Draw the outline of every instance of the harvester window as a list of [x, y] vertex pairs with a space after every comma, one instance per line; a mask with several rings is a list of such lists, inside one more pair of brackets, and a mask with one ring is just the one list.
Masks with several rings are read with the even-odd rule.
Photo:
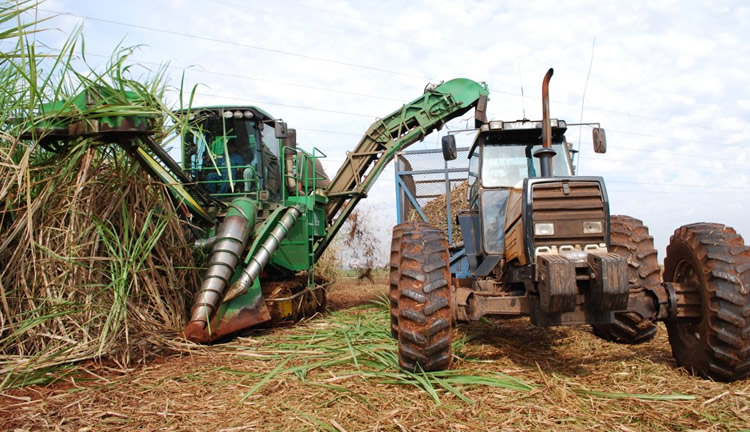
[[209, 193], [224, 194], [228, 198], [235, 193], [255, 192], [256, 188], [256, 181], [258, 166], [256, 154], [257, 149], [256, 138], [257, 131], [254, 122], [245, 119], [223, 118], [217, 115], [204, 117], [195, 126], [194, 133], [186, 137], [186, 149], [189, 153], [189, 166], [193, 176]]
[[270, 195], [272, 200], [281, 199], [281, 179], [279, 155], [279, 141], [275, 136], [275, 128], [267, 124], [264, 124], [262, 132], [264, 167], [266, 183], [266, 187]]

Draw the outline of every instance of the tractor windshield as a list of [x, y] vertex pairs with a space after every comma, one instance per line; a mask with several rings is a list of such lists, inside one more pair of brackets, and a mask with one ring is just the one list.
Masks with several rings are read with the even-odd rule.
[[[541, 174], [539, 158], [532, 156], [535, 151], [543, 146], [540, 144], [484, 144], [481, 163], [481, 181], [483, 187], [513, 187], [525, 178], [537, 177]], [[568, 176], [572, 175], [567, 156], [567, 152], [562, 142], [558, 142], [551, 145], [557, 152], [553, 159], [553, 176]]]

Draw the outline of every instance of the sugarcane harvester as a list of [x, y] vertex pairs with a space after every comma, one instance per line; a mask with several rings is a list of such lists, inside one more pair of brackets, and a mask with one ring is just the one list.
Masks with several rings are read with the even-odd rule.
[[195, 246], [205, 251], [208, 258], [201, 285], [195, 297], [183, 335], [189, 340], [202, 343], [215, 341], [256, 325], [300, 318], [319, 311], [325, 303], [325, 283], [315, 275], [315, 265], [345, 221], [396, 153], [441, 127], [446, 122], [476, 107], [480, 118], [488, 96], [487, 86], [467, 79], [454, 79], [426, 89], [421, 96], [372, 124], [332, 179], [325, 174], [320, 159], [326, 156], [316, 148], [309, 152], [297, 147], [296, 131], [262, 109], [252, 106], [224, 106], [197, 108], [177, 112], [176, 117], [190, 126], [181, 136], [181, 163], [177, 163], [155, 139], [159, 119], [148, 115], [106, 115], [106, 106], [113, 101], [136, 97], [131, 93], [91, 88], [71, 99], [43, 105], [34, 127], [25, 135], [52, 151], [61, 151], [74, 139], [84, 137], [121, 146], [152, 176], [167, 186], [181, 213], [190, 223], [197, 239]]
[[[706, 223], [686, 225], [676, 230], [667, 249], [662, 280], [652, 237], [641, 221], [631, 217], [610, 215], [607, 191], [602, 177], [574, 177], [571, 159], [572, 148], [565, 139], [566, 122], [549, 118], [549, 85], [553, 72], [550, 68], [542, 82], [543, 121], [476, 121], [477, 134], [469, 151], [467, 206], [456, 216], [463, 238], [449, 246], [444, 233], [426, 220], [402, 223], [393, 227], [390, 266], [391, 333], [398, 339], [400, 366], [411, 371], [447, 369], [451, 364], [451, 335], [454, 321], [475, 321], [487, 316], [506, 317], [529, 316], [533, 324], [543, 326], [592, 324], [595, 335], [610, 341], [634, 344], [653, 339], [657, 321], [665, 321], [673, 354], [678, 364], [703, 377], [724, 381], [740, 380], [750, 375], [750, 249], [733, 229], [720, 224]], [[446, 160], [456, 159], [455, 135], [443, 136], [442, 152]], [[594, 150], [601, 154], [607, 149], [603, 129], [593, 128]], [[407, 191], [414, 209], [420, 208], [413, 192], [419, 183], [411, 177], [412, 192]]]

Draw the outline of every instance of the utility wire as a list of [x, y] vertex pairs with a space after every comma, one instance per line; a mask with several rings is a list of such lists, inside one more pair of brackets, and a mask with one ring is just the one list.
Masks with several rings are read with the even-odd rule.
[[240, 47], [282, 55], [301, 58], [356, 68], [369, 70], [426, 81], [432, 80], [426, 77], [377, 67], [363, 65], [339, 60], [331, 59], [291, 52], [279, 49], [230, 41], [222, 39], [169, 30], [105, 19], [92, 17], [69, 12], [56, 11], [44, 9], [39, 10], [58, 15], [65, 15], [72, 16], [87, 20], [128, 27], [194, 39]]
[[378, 34], [371, 33], [357, 29], [324, 24], [319, 21], [291, 16], [289, 14], [254, 8], [249, 8], [245, 5], [238, 4], [219, 0], [212, 0], [216, 3], [241, 9], [243, 11], [247, 11], [269, 16], [277, 16], [289, 20], [297, 21], [313, 25], [314, 26], [354, 33], [377, 38], [386, 39], [397, 43], [421, 48], [436, 49], [443, 48], [442, 46], [434, 45], [428, 45], [410, 41], [407, 39], [391, 37]]
[[377, 117], [372, 115], [348, 112], [344, 111], [332, 110], [320, 108], [282, 103], [237, 97], [235, 96], [215, 95], [200, 93], [196, 92], [196, 95], [207, 97], [218, 97], [220, 98], [260, 104], [280, 106], [314, 111], [339, 114], [373, 119]]
[[[303, 8], [316, 11], [328, 15], [343, 18], [350, 20], [355, 20], [369, 24], [374, 27], [381, 29], [386, 29], [398, 31], [403, 31], [403, 29], [386, 25], [382, 22], [372, 21], [346, 14], [337, 13], [328, 9], [313, 7], [300, 2], [290, 1], [285, 1], [284, 4], [291, 4]], [[450, 43], [451, 44], [459, 45], [465, 47], [474, 47], [474, 45], [459, 41], [438, 38], [436, 40]]]
[[[70, 12], [62, 12], [45, 9], [39, 9], [45, 12], [54, 14], [74, 16], [86, 20], [94, 21], [174, 35], [247, 48], [284, 55], [293, 56], [302, 58], [374, 71], [428, 81], [434, 80], [432, 78], [386, 69], [331, 59], [290, 52], [278, 49], [240, 43], [216, 38], [212, 38], [180, 32], [160, 29], [151, 27], [86, 16]], [[588, 106], [586, 109], [619, 115], [643, 119], [681, 126], [739, 135], [746, 135], [744, 131], [729, 130], [689, 123], [678, 122], [654, 117], [608, 109]], [[492, 91], [496, 93], [522, 97], [519, 93], [497, 90]], [[552, 103], [577, 107], [578, 104], [561, 101], [551, 100]], [[529, 97], [540, 101], [540, 97]]]
[[726, 161], [743, 163], [747, 161], [745, 159], [729, 158], [710, 156], [690, 154], [666, 150], [656, 149], [650, 149], [650, 150], [634, 148], [625, 146], [616, 146], [608, 145], [609, 148], [648, 153], [653, 154], [656, 152], [661, 152], [681, 157], [700, 159], [706, 159]]
[[[402, 99], [379, 96], [322, 87], [299, 84], [234, 74], [212, 71], [192, 66], [183, 67], [171, 65], [165, 66], [172, 69], [196, 71], [202, 73], [271, 83], [280, 85], [311, 89], [320, 91], [372, 98], [397, 102], [402, 102]], [[203, 96], [223, 98], [265, 104], [346, 115], [368, 118], [376, 118], [376, 115], [360, 114], [321, 108], [250, 99], [214, 94], [198, 93]], [[607, 129], [611, 132], [637, 136], [721, 146], [726, 145], [722, 143], [665, 136], [626, 131]], [[744, 159], [724, 158], [712, 156], [687, 154], [668, 150], [658, 150], [661, 152], [689, 158], [718, 160], [734, 162], [744, 162]], [[354, 136], [361, 136], [361, 134], [349, 132], [298, 128], [298, 130], [307, 130], [325, 133]], [[653, 153], [653, 151], [618, 145], [609, 145], [610, 148], [642, 152]], [[164, 66], [163, 64], [145, 61], [133, 60], [136, 64], [145, 64], [157, 66]], [[88, 53], [87, 56], [105, 58], [112, 57], [99, 54]], [[493, 93], [503, 93], [517, 95], [509, 92], [493, 91]], [[51, 50], [58, 52], [60, 50]], [[80, 60], [79, 56], [75, 57]]]
[[[686, 191], [679, 191], [681, 195], [712, 195], [733, 196], [746, 196], [750, 195], [750, 193], [742, 193], [720, 192], [708, 192]], [[643, 194], [674, 194], [678, 192], [670, 191], [643, 190], [618, 190], [608, 189], [608, 192], [626, 193]]]
[[[727, 190], [726, 186], [722, 185], [715, 186], [707, 185], [694, 185], [672, 184], [667, 183], [645, 182], [630, 181], [614, 180], [605, 180], [607, 184], [613, 183], [620, 184], [632, 184], [636, 185], [659, 186], [678, 187], [701, 188], [718, 189]], [[750, 192], [750, 188], [744, 188], [732, 187], [732, 190], [746, 190]]]

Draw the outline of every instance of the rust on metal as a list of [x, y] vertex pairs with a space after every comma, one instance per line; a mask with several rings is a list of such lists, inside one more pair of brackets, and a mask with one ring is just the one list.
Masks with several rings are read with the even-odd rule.
[[543, 109], [542, 134], [542, 141], [543, 147], [534, 152], [534, 156], [540, 158], [541, 177], [551, 177], [553, 174], [552, 163], [552, 159], [556, 152], [552, 147], [552, 140], [551, 123], [549, 109], [549, 82], [553, 74], [553, 70], [551, 67], [544, 77], [542, 89]]
[[253, 305], [244, 307], [231, 313], [227, 313], [219, 319], [215, 317], [211, 320], [210, 329], [204, 322], [198, 321], [192, 321], [183, 330], [184, 337], [192, 342], [201, 343], [213, 342], [235, 333], [271, 320], [271, 315], [264, 301], [259, 297], [260, 300]]
[[551, 122], [550, 118], [549, 95], [549, 83], [554, 72], [553, 68], [550, 68], [544, 76], [542, 90], [543, 114], [542, 137], [542, 143], [544, 148], [551, 148], [552, 146]]

